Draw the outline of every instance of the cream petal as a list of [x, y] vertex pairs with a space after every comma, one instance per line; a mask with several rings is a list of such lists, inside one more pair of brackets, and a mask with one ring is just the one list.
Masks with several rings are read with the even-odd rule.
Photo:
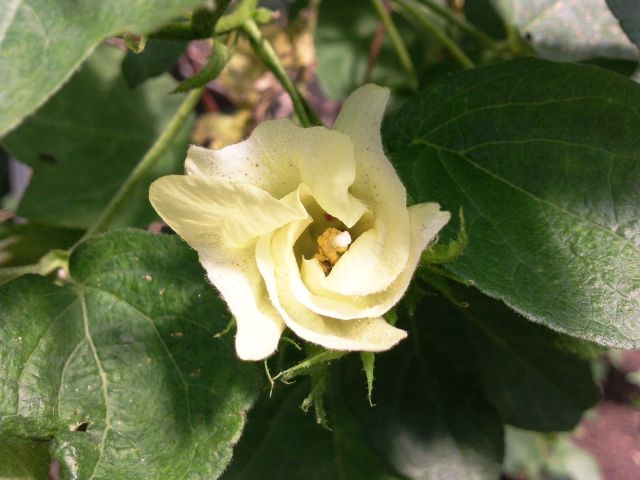
[[323, 289], [342, 294], [364, 296], [385, 290], [398, 275], [406, 263], [409, 255], [409, 219], [406, 209], [406, 192], [393, 167], [384, 154], [380, 134], [381, 122], [389, 96], [389, 90], [373, 85], [365, 85], [354, 92], [345, 102], [334, 126], [336, 130], [344, 133], [354, 142], [357, 175], [350, 191], [367, 205], [375, 215], [373, 229], [360, 235], [322, 283]]
[[257, 236], [273, 230], [293, 220], [306, 218], [307, 214], [302, 204], [297, 200], [297, 196], [289, 196], [279, 200], [257, 187], [244, 183], [222, 180], [215, 177], [192, 177], [175, 175], [162, 177], [151, 184], [149, 195], [150, 201], [157, 212], [178, 234], [197, 250], [207, 248], [213, 239], [231, 247], [241, 247], [254, 242]]
[[406, 207], [406, 191], [395, 170], [385, 155], [381, 138], [381, 124], [389, 97], [389, 90], [372, 84], [368, 84], [358, 89], [347, 98], [336, 120], [334, 129], [347, 135], [354, 144], [357, 176], [351, 188], [353, 194], [370, 206], [375, 205], [385, 206], [392, 209]]
[[237, 330], [235, 341], [236, 350], [238, 357], [244, 360], [261, 360], [271, 355], [277, 348], [280, 337], [285, 325], [280, 315], [270, 302], [262, 278], [255, 263], [255, 248], [251, 246], [240, 251], [226, 252], [217, 250], [215, 255], [200, 254], [200, 260], [206, 271], [209, 279], [217, 288], [236, 320]]
[[394, 280], [387, 289], [379, 293], [365, 296], [345, 296], [322, 288], [324, 272], [316, 259], [303, 259], [300, 270], [301, 278], [291, 275], [290, 281], [292, 290], [298, 301], [317, 313], [343, 319], [373, 317], [382, 315], [398, 302], [404, 294], [409, 284], [420, 258], [421, 253], [448, 221], [451, 213], [439, 209], [439, 205], [435, 203], [423, 203], [408, 208], [411, 227], [411, 248], [408, 260], [400, 274]]
[[272, 234], [268, 234], [259, 238], [256, 249], [256, 261], [267, 287], [271, 301], [281, 315], [288, 327], [300, 337], [329, 349], [342, 350], [377, 351], [387, 350], [406, 337], [406, 332], [390, 325], [382, 317], [353, 319], [346, 321], [317, 314], [299, 302], [291, 288], [290, 281], [292, 268], [298, 270], [297, 262], [292, 263], [286, 257], [291, 255], [291, 249], [286, 247], [296, 235], [292, 232], [300, 233], [311, 221], [310, 217], [305, 221], [291, 222], [297, 224], [294, 229], [289, 225]]
[[303, 182], [309, 186], [315, 199], [324, 211], [337, 218], [349, 227], [356, 223], [367, 208], [362, 202], [349, 193], [349, 188], [357, 176], [353, 144], [349, 138], [343, 134], [323, 127], [301, 128], [284, 119], [261, 123], [246, 141], [217, 150], [210, 150], [192, 146], [189, 150], [185, 165], [187, 173], [194, 176], [216, 176], [226, 179], [251, 183], [279, 198], [293, 191]]
[[[252, 186], [210, 178], [171, 176], [159, 179], [151, 185], [149, 198], [152, 204], [161, 217], [188, 243], [198, 251], [201, 262], [206, 269], [209, 280], [217, 287], [237, 322], [236, 349], [239, 357], [246, 360], [259, 360], [265, 358], [275, 351], [284, 325], [281, 317], [269, 301], [267, 292], [255, 262], [255, 251], [256, 236], [298, 218], [306, 218], [307, 214], [295, 194], [278, 200]], [[238, 240], [237, 236], [245, 234], [246, 238]]]

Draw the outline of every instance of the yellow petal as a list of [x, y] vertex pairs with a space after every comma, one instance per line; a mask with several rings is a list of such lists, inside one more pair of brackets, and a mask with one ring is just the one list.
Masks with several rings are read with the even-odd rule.
[[354, 144], [357, 175], [350, 191], [367, 205], [374, 216], [372, 228], [359, 236], [321, 284], [322, 289], [346, 295], [366, 296], [385, 290], [405, 266], [409, 257], [410, 237], [409, 217], [406, 208], [406, 192], [393, 167], [384, 154], [380, 134], [381, 122], [389, 95], [389, 90], [373, 85], [365, 85], [354, 92], [346, 101], [336, 121], [335, 129], [346, 134]]
[[382, 315], [398, 302], [404, 294], [409, 284], [420, 258], [421, 253], [448, 221], [451, 213], [439, 210], [439, 205], [435, 203], [423, 203], [408, 208], [411, 228], [411, 244], [409, 258], [402, 271], [384, 291], [375, 294], [364, 296], [345, 296], [322, 288], [322, 282], [325, 276], [317, 260], [313, 259], [303, 259], [301, 266], [301, 278], [291, 275], [290, 282], [295, 296], [303, 304], [317, 313], [343, 319], [372, 317]]
[[253, 186], [211, 178], [168, 176], [155, 181], [150, 187], [150, 200], [156, 210], [165, 221], [170, 226], [197, 251], [210, 281], [217, 287], [237, 322], [236, 350], [240, 358], [248, 360], [259, 360], [267, 357], [276, 349], [280, 335], [284, 327], [281, 317], [270, 302], [261, 276], [255, 263], [255, 250], [256, 236], [298, 218], [306, 218], [307, 214], [295, 195], [278, 200]]
[[160, 178], [151, 184], [149, 196], [151, 203], [162, 219], [193, 247], [198, 250], [222, 243], [230, 247], [242, 247], [255, 242], [256, 237], [296, 219], [306, 218], [307, 214], [302, 204], [293, 196], [278, 200], [263, 190], [252, 185], [233, 181], [225, 181], [215, 177], [192, 177], [175, 175]]
[[281, 317], [270, 301], [261, 276], [255, 262], [255, 248], [251, 246], [240, 251], [236, 250], [232, 252], [219, 250], [210, 254], [199, 252], [201, 262], [207, 273], [207, 277], [217, 288], [236, 320], [237, 330], [235, 341], [236, 350], [238, 357], [244, 360], [261, 360], [271, 355], [277, 348], [280, 337], [284, 327], [284, 323]]
[[246, 141], [218, 150], [209, 150], [198, 147], [190, 147], [185, 165], [188, 174], [196, 176], [215, 176], [226, 179], [247, 182], [269, 192], [278, 199], [297, 189], [302, 182], [309, 186], [315, 199], [324, 211], [337, 218], [350, 227], [360, 218], [366, 209], [365, 205], [348, 192], [356, 176], [353, 144], [347, 136], [323, 127], [301, 128], [284, 119], [260, 123]]
[[258, 241], [256, 249], [256, 261], [266, 285], [271, 301], [281, 315], [287, 325], [300, 337], [329, 349], [344, 350], [377, 351], [387, 350], [407, 336], [406, 332], [391, 326], [381, 317], [342, 320], [324, 315], [320, 315], [299, 302], [291, 286], [291, 278], [295, 277], [298, 266], [293, 253], [293, 244], [299, 235], [311, 221], [311, 217], [306, 220], [293, 222], [274, 233], [262, 236]]

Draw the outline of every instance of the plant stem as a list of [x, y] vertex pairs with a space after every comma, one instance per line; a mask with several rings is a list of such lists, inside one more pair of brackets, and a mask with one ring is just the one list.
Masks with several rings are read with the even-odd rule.
[[257, 55], [273, 73], [290, 96], [293, 103], [295, 113], [303, 127], [309, 127], [321, 123], [315, 114], [306, 104], [300, 93], [288, 76], [277, 55], [270, 43], [263, 37], [262, 33], [254, 20], [250, 19], [243, 24], [243, 30], [249, 38], [252, 46]]
[[206, 7], [197, 10], [192, 14], [191, 21], [191, 26], [194, 31], [200, 34], [208, 36], [214, 35], [216, 26], [218, 21], [222, 16], [230, 4], [230, 0], [217, 0], [214, 9], [212, 10]]
[[325, 363], [340, 358], [350, 352], [347, 351], [322, 350], [318, 353], [314, 354], [309, 353], [307, 358], [296, 365], [288, 369], [277, 374], [272, 380], [276, 380], [281, 378], [286, 382], [291, 380], [295, 377], [299, 375], [307, 374], [310, 368], [316, 365]]
[[495, 50], [500, 51], [503, 49], [502, 44], [487, 35], [465, 19], [457, 15], [450, 9], [442, 6], [431, 0], [418, 0], [433, 12], [450, 22], [464, 32], [478, 40], [483, 46]]
[[205, 31], [194, 26], [192, 21], [185, 21], [172, 23], [164, 26], [149, 35], [149, 38], [155, 38], [173, 40], [192, 40], [208, 38], [214, 35], [223, 34], [242, 27], [246, 21], [253, 19], [260, 23], [270, 22], [273, 18], [272, 12], [265, 8], [258, 8], [258, 4], [257, 0], [245, 0], [232, 12], [217, 18], [213, 27], [213, 31]]
[[231, 13], [221, 18], [216, 26], [216, 34], [226, 32], [237, 28], [241, 28], [246, 22], [252, 19], [258, 8], [258, 0], [243, 0], [238, 7]]
[[45, 276], [60, 268], [68, 270], [69, 256], [69, 252], [64, 250], [54, 249], [46, 254], [35, 264], [20, 266], [0, 268], [0, 284], [4, 283], [20, 276], [28, 274], [37, 274]]
[[429, 16], [422, 12], [411, 2], [407, 0], [394, 0], [400, 6], [401, 6], [407, 16], [415, 21], [432, 34], [448, 49], [456, 61], [465, 68], [473, 68], [475, 65], [456, 43], [453, 39], [452, 39], [429, 18]]
[[11, 267], [0, 267], [0, 284], [23, 275], [30, 274], [35, 274], [39, 272], [40, 268], [39, 264], [32, 264], [28, 265], [19, 266]]
[[102, 212], [96, 222], [89, 228], [78, 242], [79, 243], [100, 232], [107, 229], [126, 202], [133, 190], [141, 183], [165, 152], [184, 125], [191, 112], [197, 104], [203, 91], [203, 87], [193, 90], [188, 93], [165, 129], [127, 178], [116, 194]]
[[371, 0], [374, 7], [384, 26], [397, 54], [400, 61], [403, 67], [409, 76], [411, 88], [415, 90], [418, 85], [417, 78], [413, 64], [409, 54], [395, 25], [389, 13], [382, 0]]

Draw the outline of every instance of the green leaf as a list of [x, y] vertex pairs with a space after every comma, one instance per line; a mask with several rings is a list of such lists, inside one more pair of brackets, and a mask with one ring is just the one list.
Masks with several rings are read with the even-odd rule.
[[365, 375], [367, 387], [367, 397], [370, 405], [374, 406], [372, 398], [374, 383], [375, 375], [374, 377], [375, 363], [375, 353], [371, 352], [360, 352], [360, 357], [362, 364], [363, 371]]
[[[640, 145], [637, 141], [640, 115], [634, 106], [640, 101], [640, 87], [632, 81], [594, 67], [550, 63], [534, 59], [509, 62], [449, 76], [408, 103], [386, 124], [385, 135], [391, 156], [414, 201], [439, 201], [449, 212], [464, 208], [469, 244], [465, 254], [446, 266], [455, 273], [474, 282], [484, 293], [500, 299], [531, 320], [572, 335], [605, 345], [626, 348], [640, 347]], [[442, 234], [445, 240], [455, 233], [455, 222]]]
[[620, 23], [620, 25], [626, 34], [628, 38], [638, 46], [640, 46], [640, 16], [638, 13], [638, 4], [636, 0], [606, 0], [608, 7]]
[[[18, 208], [18, 214], [33, 221], [71, 228], [85, 228], [92, 224], [134, 167], [164, 129], [182, 100], [180, 95], [168, 95], [175, 87], [175, 82], [167, 74], [131, 90], [119, 72], [124, 53], [107, 45], [99, 48], [67, 85], [40, 110], [4, 140], [5, 146], [15, 157], [34, 168], [33, 178]], [[180, 172], [189, 130], [185, 127], [176, 142], [155, 167], [146, 184], [141, 185], [131, 197], [127, 209], [116, 219], [116, 225], [145, 225], [157, 218], [147, 199], [148, 183], [160, 175]]]
[[3, 434], [38, 439], [52, 439], [52, 454], [63, 463], [64, 478], [129, 478], [133, 479], [216, 478], [230, 460], [231, 450], [244, 425], [245, 414], [258, 394], [262, 374], [258, 365], [239, 362], [229, 339], [213, 338], [230, 320], [224, 304], [205, 280], [196, 255], [177, 237], [116, 230], [78, 246], [70, 258], [70, 273], [75, 283], [58, 288], [38, 276], [24, 276], [0, 288], [0, 335], [4, 338], [0, 351], [0, 427]]
[[542, 58], [567, 61], [599, 57], [631, 59], [638, 60], [638, 50], [630, 42], [607, 7], [604, 0], [492, 0], [495, 7], [502, 15], [506, 23], [515, 27], [523, 38], [527, 39]]
[[40, 441], [32, 442], [7, 438], [0, 436], [0, 480], [40, 480], [46, 478], [49, 472], [50, 457], [49, 452], [49, 442], [45, 441]]
[[503, 448], [503, 430], [500, 418], [473, 383], [472, 366], [463, 360], [458, 335], [446, 331], [448, 318], [441, 318], [425, 308], [420, 303], [409, 324], [399, 324], [410, 331], [409, 338], [388, 352], [376, 355], [376, 384], [375, 407], [370, 407], [366, 399], [366, 391], [362, 381], [355, 381], [361, 374], [361, 362], [353, 362], [351, 369], [345, 372], [343, 384], [348, 392], [349, 403], [356, 413], [368, 436], [369, 440], [380, 456], [408, 479], [449, 478], [472, 480], [493, 480], [499, 477]]
[[307, 413], [310, 407], [313, 406], [317, 424], [325, 428], [329, 428], [327, 415], [325, 407], [325, 400], [329, 379], [329, 364], [323, 364], [313, 367], [308, 374], [311, 384], [311, 388], [309, 394], [305, 397], [300, 406], [303, 412]]
[[453, 287], [453, 291], [461, 303], [454, 303], [442, 297], [426, 296], [418, 308], [425, 319], [437, 320], [438, 336], [457, 343], [450, 355], [458, 358], [457, 363], [460, 369], [473, 369], [473, 377], [489, 401], [496, 409], [505, 422], [518, 427], [540, 431], [571, 430], [576, 426], [585, 410], [595, 405], [598, 399], [598, 390], [593, 380], [589, 361], [566, 351], [561, 347], [563, 336], [545, 328], [527, 321], [501, 303], [483, 295], [473, 288]]
[[130, 51], [126, 55], [122, 62], [122, 71], [128, 86], [132, 88], [146, 80], [160, 75], [176, 64], [179, 58], [185, 50], [188, 42], [177, 40], [148, 39], [145, 48], [141, 53], [136, 54]]
[[281, 387], [286, 391], [276, 393], [276, 398], [264, 397], [250, 414], [246, 429], [234, 452], [234, 460], [222, 480], [288, 480], [292, 479], [321, 480], [347, 479], [352, 480], [398, 480], [366, 445], [366, 441], [357, 425], [346, 410], [334, 387], [331, 402], [333, 413], [329, 421], [331, 431], [316, 424], [312, 414], [305, 414], [299, 407], [311, 387], [306, 381], [294, 387], [288, 386]]
[[468, 21], [493, 37], [502, 39], [506, 37], [505, 27], [500, 17], [492, 4], [493, 0], [466, 0], [463, 5], [464, 7], [464, 15]]
[[120, 34], [128, 32], [143, 34], [179, 15], [185, 10], [202, 4], [203, 0], [106, 0], [98, 2], [91, 0], [77, 0], [73, 2], [61, 2], [53, 0], [1, 0], [0, 7], [0, 83], [3, 87], [0, 91], [0, 138], [41, 105], [66, 82], [73, 72], [102, 40]]

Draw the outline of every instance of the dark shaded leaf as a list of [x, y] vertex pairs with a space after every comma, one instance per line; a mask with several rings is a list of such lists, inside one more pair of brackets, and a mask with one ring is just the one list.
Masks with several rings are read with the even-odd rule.
[[451, 361], [467, 371], [506, 423], [531, 430], [544, 431], [571, 430], [576, 426], [585, 410], [595, 405], [599, 395], [591, 371], [589, 361], [565, 350], [563, 341], [566, 337], [541, 326], [529, 322], [499, 302], [479, 293], [476, 289], [459, 287], [452, 290], [459, 301], [457, 305], [441, 297], [427, 296], [417, 309], [424, 322], [434, 322], [438, 338], [446, 338], [449, 343], [457, 345], [451, 348], [450, 355], [458, 360]]
[[125, 79], [129, 87], [133, 88], [146, 80], [160, 75], [165, 72], [176, 63], [181, 55], [185, 50], [188, 42], [178, 40], [174, 41], [155, 39], [149, 39], [146, 43], [145, 49], [138, 54], [128, 51], [122, 62], [122, 71]]
[[49, 226], [35, 223], [15, 224], [6, 222], [0, 224], [0, 266], [9, 265], [13, 266], [34, 264], [45, 254], [54, 249], [65, 249], [70, 247], [82, 236], [82, 230], [69, 229]]
[[451, 362], [460, 351], [458, 335], [446, 331], [447, 318], [441, 318], [426, 310], [421, 301], [409, 325], [401, 325], [410, 330], [410, 337], [390, 351], [376, 356], [376, 374], [373, 400], [375, 407], [369, 407], [363, 380], [355, 381], [358, 375], [362, 377], [359, 362], [354, 363], [355, 368], [345, 373], [344, 380], [350, 402], [377, 453], [408, 479], [452, 478], [469, 480], [494, 479], [499, 476], [503, 450], [503, 430], [500, 418], [471, 380], [471, 369], [462, 356]]
[[[120, 71], [123, 53], [108, 45], [98, 49], [71, 81], [40, 110], [20, 127], [4, 139], [5, 146], [15, 157], [34, 168], [33, 178], [18, 208], [18, 214], [33, 221], [71, 228], [85, 228], [92, 224], [129, 174], [164, 129], [182, 100], [181, 96], [169, 95], [176, 83], [167, 76], [151, 80], [133, 90], [128, 87]], [[160, 175], [180, 172], [187, 141], [188, 129], [187, 125], [150, 175], [147, 182], [142, 184], [131, 197], [126, 207], [116, 220], [115, 225], [145, 225], [157, 218], [147, 199], [148, 183]]]
[[264, 398], [251, 413], [246, 430], [234, 453], [234, 460], [222, 480], [288, 480], [293, 479], [326, 480], [342, 479], [357, 480], [399, 480], [373, 453], [367, 446], [358, 426], [349, 415], [334, 391], [331, 404], [335, 408], [330, 420], [331, 431], [319, 426], [311, 413], [306, 414], [299, 408], [311, 387], [306, 381], [294, 387], [281, 386], [288, 391], [276, 393], [276, 398]]

